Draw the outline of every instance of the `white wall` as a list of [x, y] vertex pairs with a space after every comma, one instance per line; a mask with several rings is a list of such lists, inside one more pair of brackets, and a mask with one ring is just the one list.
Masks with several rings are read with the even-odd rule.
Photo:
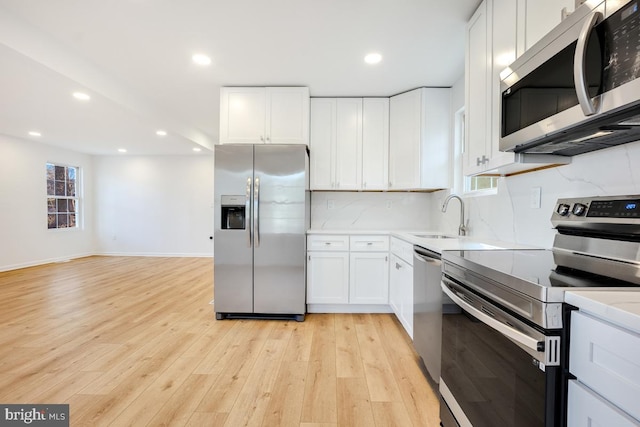
[[214, 168], [213, 155], [206, 154], [201, 156], [142, 157], [122, 156], [107, 156], [95, 158], [96, 230], [97, 252], [104, 254], [161, 256], [213, 256], [213, 241], [208, 238], [213, 235], [213, 190]]
[[[640, 193], [640, 141], [621, 146], [602, 150], [573, 157], [569, 165], [499, 179], [498, 194], [489, 196], [465, 198], [470, 235], [549, 248], [552, 246], [555, 233], [549, 221], [558, 198], [566, 197], [627, 195], [636, 195]], [[448, 192], [442, 191], [430, 194], [433, 201], [431, 215], [435, 226], [447, 232], [456, 233], [458, 225], [459, 208], [456, 201], [452, 201], [447, 213], [443, 214], [438, 211]], [[540, 187], [542, 196], [541, 207], [536, 209], [530, 207], [531, 188]]]
[[[91, 156], [86, 155], [27, 140], [17, 139], [0, 135], [0, 271], [63, 260], [92, 254], [94, 250], [93, 217], [93, 176]], [[83, 214], [83, 222], [78, 229], [47, 230], [46, 162], [81, 167], [84, 183], [82, 204]]]

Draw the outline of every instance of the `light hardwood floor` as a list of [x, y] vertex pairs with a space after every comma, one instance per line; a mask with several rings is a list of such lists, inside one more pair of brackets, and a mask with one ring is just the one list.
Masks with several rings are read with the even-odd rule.
[[215, 320], [211, 304], [213, 268], [211, 259], [197, 258], [88, 257], [67, 262], [0, 273], [0, 403], [69, 403], [72, 426], [128, 425], [215, 426], [294, 426], [298, 427], [361, 426], [439, 426], [438, 401], [420, 370], [408, 337], [393, 315], [309, 314], [304, 322], [251, 320]]

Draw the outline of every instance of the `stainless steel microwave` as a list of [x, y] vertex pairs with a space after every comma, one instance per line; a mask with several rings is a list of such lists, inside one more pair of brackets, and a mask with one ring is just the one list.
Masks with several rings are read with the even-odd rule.
[[629, 142], [640, 140], [640, 51], [640, 0], [588, 0], [547, 35], [528, 50], [501, 74], [500, 150], [522, 153], [534, 153], [572, 156]]

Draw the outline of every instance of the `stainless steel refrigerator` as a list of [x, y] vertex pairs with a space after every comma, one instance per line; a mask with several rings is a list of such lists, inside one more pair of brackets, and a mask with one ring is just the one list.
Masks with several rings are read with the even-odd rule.
[[270, 318], [291, 318], [303, 322], [306, 308], [306, 232], [310, 225], [309, 162], [307, 147], [303, 145], [263, 145], [239, 144], [235, 145], [216, 145], [215, 150], [215, 217], [214, 240], [214, 308], [217, 319], [243, 317]]

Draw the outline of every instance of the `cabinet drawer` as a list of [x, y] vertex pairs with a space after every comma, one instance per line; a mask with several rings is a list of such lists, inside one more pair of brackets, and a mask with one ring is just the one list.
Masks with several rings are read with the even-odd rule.
[[640, 420], [640, 406], [637, 401], [640, 394], [640, 335], [623, 329], [583, 313], [574, 311], [571, 316], [570, 372], [576, 376], [578, 380], [633, 417]]
[[307, 250], [312, 251], [349, 251], [349, 236], [345, 235], [309, 235], [307, 238]]
[[396, 255], [412, 266], [413, 264], [413, 244], [410, 243], [395, 237], [391, 237], [390, 248], [391, 253]]
[[350, 250], [352, 251], [367, 252], [371, 251], [376, 252], [385, 252], [389, 250], [389, 237], [382, 235], [363, 235], [361, 236], [350, 236]]
[[568, 427], [612, 426], [629, 427], [636, 427], [640, 426], [640, 422], [634, 420], [626, 414], [576, 380], [569, 381], [567, 423]]

